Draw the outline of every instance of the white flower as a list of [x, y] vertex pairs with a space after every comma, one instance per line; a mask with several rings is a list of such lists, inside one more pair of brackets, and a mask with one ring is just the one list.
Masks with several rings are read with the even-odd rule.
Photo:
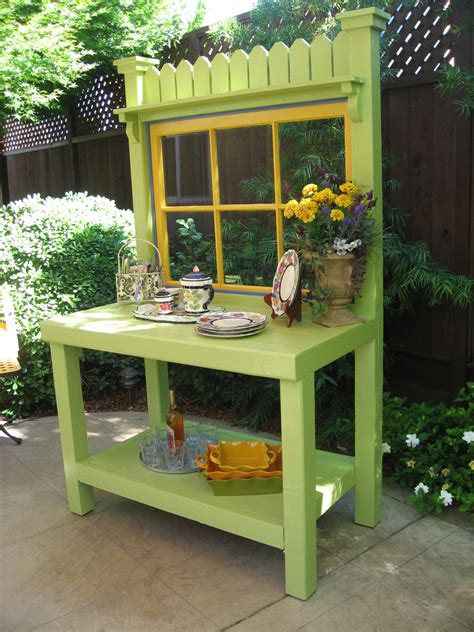
[[429, 487], [423, 483], [419, 483], [414, 489], [415, 494], [417, 494], [419, 490], [423, 491], [423, 493], [427, 494], [429, 491]]
[[468, 443], [474, 442], [474, 431], [465, 431], [462, 437], [462, 439]]
[[388, 443], [384, 442], [382, 444], [382, 452], [383, 454], [387, 453], [391, 453], [391, 447]]
[[416, 434], [407, 434], [406, 437], [406, 445], [413, 448], [419, 445], [420, 441]]
[[453, 499], [453, 497], [451, 493], [443, 489], [440, 493], [440, 498], [444, 506], [452, 505]]

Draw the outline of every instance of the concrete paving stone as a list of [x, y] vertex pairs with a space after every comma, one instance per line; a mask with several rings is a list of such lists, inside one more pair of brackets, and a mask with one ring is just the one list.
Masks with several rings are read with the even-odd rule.
[[4, 442], [2, 439], [0, 442], [0, 483], [4, 484], [6, 485], [9, 479], [15, 479], [16, 477], [21, 476], [24, 470], [24, 467], [21, 462], [16, 457], [14, 452], [4, 448]]
[[396, 589], [403, 590], [419, 601], [474, 629], [474, 534], [458, 528], [451, 534], [424, 552], [403, 565], [398, 572], [390, 577], [390, 582]]
[[234, 632], [289, 632], [293, 630], [297, 630], [310, 621], [341, 603], [354, 594], [362, 590], [370, 584], [376, 581], [375, 577], [351, 564], [347, 564], [335, 572], [320, 579], [316, 593], [305, 602], [288, 596], [230, 628]]
[[405, 592], [397, 589], [390, 585], [386, 579], [377, 581], [300, 628], [301, 632], [323, 631], [328, 632], [405, 632], [412, 630], [419, 632], [467, 632], [468, 628], [456, 621], [431, 608], [424, 605], [412, 598]]
[[283, 556], [281, 551], [255, 542], [234, 536], [227, 545], [215, 547], [203, 554], [181, 563], [159, 574], [160, 578], [183, 598], [208, 616], [218, 627], [225, 627], [253, 613], [283, 597], [285, 593], [284, 585]]
[[100, 513], [92, 512], [87, 518], [109, 538], [115, 542], [153, 573], [161, 571], [193, 557], [201, 555], [213, 547], [230, 541], [232, 536], [227, 533], [190, 520], [173, 515], [133, 501], [127, 501], [117, 507]]
[[427, 515], [406, 527], [359, 556], [353, 560], [353, 564], [369, 572], [381, 576], [392, 573], [408, 561], [458, 529], [455, 525], [440, 521], [439, 518]]
[[[231, 536], [231, 541], [220, 544], [206, 553], [179, 564], [158, 575], [181, 596], [207, 615], [220, 627], [226, 627], [267, 606], [285, 596], [284, 577], [284, 557], [282, 551], [236, 536]], [[335, 571], [343, 565], [342, 560], [333, 554], [318, 548], [318, 575], [323, 576]]]
[[95, 601], [109, 593], [117, 591], [147, 576], [148, 572], [120, 548], [105, 537], [98, 529], [84, 521], [78, 521], [43, 533], [6, 547], [0, 551], [0, 566], [4, 573], [1, 589], [0, 630], [19, 632], [30, 629]]
[[318, 520], [318, 543], [327, 550], [336, 554], [345, 561], [349, 561], [380, 542], [386, 538], [420, 518], [419, 512], [415, 509], [389, 497], [383, 495], [383, 512], [381, 521], [373, 528], [363, 526], [354, 523], [354, 495], [352, 491], [344, 497], [333, 507]]
[[16, 472], [15, 476], [3, 480], [0, 489], [0, 546], [4, 547], [48, 530], [74, 521], [79, 519], [69, 511], [67, 504], [61, 496], [23, 466], [21, 471]]
[[145, 578], [131, 586], [107, 596], [91, 604], [35, 629], [45, 632], [156, 632], [183, 632], [183, 630], [191, 630], [199, 632], [212, 632], [219, 629], [199, 612], [156, 578]]

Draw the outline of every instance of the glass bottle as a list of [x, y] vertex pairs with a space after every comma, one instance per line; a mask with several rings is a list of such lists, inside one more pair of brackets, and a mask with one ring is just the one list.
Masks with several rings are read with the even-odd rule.
[[174, 449], [177, 441], [184, 441], [184, 419], [182, 414], [177, 408], [174, 390], [170, 390], [169, 393], [170, 405], [170, 409], [166, 417], [166, 426], [168, 441], [168, 445], [170, 449]]

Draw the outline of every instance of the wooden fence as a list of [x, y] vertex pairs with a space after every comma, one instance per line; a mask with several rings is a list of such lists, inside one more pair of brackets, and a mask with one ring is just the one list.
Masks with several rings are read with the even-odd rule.
[[[461, 274], [474, 276], [474, 205], [473, 166], [474, 128], [471, 118], [462, 118], [456, 113], [451, 94], [441, 97], [436, 89], [439, 65], [444, 61], [467, 67], [472, 66], [474, 49], [471, 35], [454, 38], [449, 24], [441, 20], [436, 10], [439, 0], [433, 0], [410, 9], [399, 5], [394, 9], [389, 28], [394, 37], [388, 52], [389, 64], [397, 78], [383, 89], [382, 106], [384, 152], [393, 158], [388, 176], [400, 181], [400, 189], [391, 195], [391, 203], [411, 213], [409, 234], [412, 239], [425, 241], [438, 261]], [[124, 102], [122, 77], [97, 77], [88, 89], [79, 96], [72, 116], [57, 116], [36, 124], [11, 124], [6, 134], [4, 156], [0, 158], [3, 201], [16, 200], [33, 193], [58, 196], [67, 191], [85, 191], [114, 199], [119, 207], [132, 208], [127, 138], [123, 129], [112, 113], [113, 107], [120, 107]], [[387, 388], [395, 392], [405, 393], [413, 398], [448, 399], [469, 379], [474, 381], [474, 310], [464, 311], [445, 306], [433, 309], [419, 306], [414, 314], [396, 318], [387, 329], [392, 368], [388, 372]], [[184, 59], [194, 62], [199, 55], [213, 56], [226, 48], [214, 44], [204, 28], [186, 36], [178, 47], [169, 50], [163, 60], [175, 64]], [[239, 19], [248, 20], [248, 14]]]

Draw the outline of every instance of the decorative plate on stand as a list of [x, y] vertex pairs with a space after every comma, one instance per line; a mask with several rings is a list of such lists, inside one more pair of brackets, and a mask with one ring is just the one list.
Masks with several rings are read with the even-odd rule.
[[285, 311], [283, 306], [286, 302], [290, 307], [295, 299], [298, 288], [300, 277], [300, 265], [298, 256], [295, 250], [287, 250], [280, 260], [274, 277], [272, 291], [271, 301], [273, 310], [276, 315], [283, 315]]

